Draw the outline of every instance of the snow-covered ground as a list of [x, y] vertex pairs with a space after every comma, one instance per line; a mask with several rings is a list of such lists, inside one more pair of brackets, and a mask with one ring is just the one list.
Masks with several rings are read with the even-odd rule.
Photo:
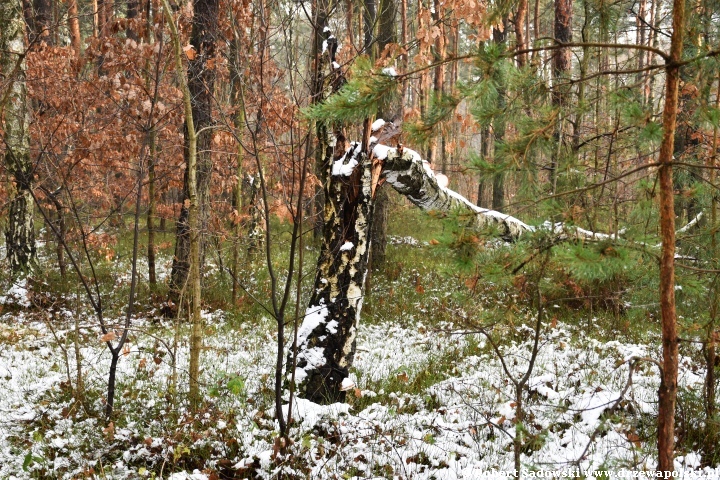
[[[0, 415], [0, 478], [77, 478], [83, 474], [100, 478], [150, 478], [150, 473], [175, 480], [216, 478], [214, 474], [275, 478], [280, 472], [299, 478], [360, 478], [453, 479], [498, 478], [514, 469], [513, 436], [523, 434], [522, 469], [589, 473], [597, 470], [654, 469], [654, 428], [658, 372], [652, 363], [637, 363], [623, 399], [632, 359], [659, 355], [647, 346], [612, 341], [599, 342], [572, 327], [560, 325], [543, 333], [538, 358], [524, 395], [524, 423], [516, 422], [515, 391], [498, 358], [478, 334], [466, 335], [418, 324], [409, 329], [392, 322], [361, 325], [349, 405], [319, 406], [302, 400], [294, 402], [295, 422], [288, 457], [274, 455], [275, 424], [272, 418], [273, 339], [271, 323], [265, 319], [230, 330], [221, 311], [206, 315], [207, 332], [203, 381], [211, 406], [193, 418], [182, 408], [183, 395], [172, 395], [174, 368], [182, 389], [187, 365], [187, 345], [181, 342], [173, 369], [171, 325], [157, 326], [144, 319], [136, 319], [129, 350], [120, 363], [116, 421], [112, 426], [84, 412], [70, 400], [67, 370], [74, 380], [73, 314], [65, 309], [54, 313], [53, 327], [18, 310], [0, 317]], [[110, 358], [92, 323], [82, 318], [82, 358], [88, 398], [97, 398], [84, 408], [97, 414], [103, 410], [102, 397]], [[516, 379], [526, 372], [533, 330], [521, 326], [498, 334], [524, 339], [505, 343], [500, 349], [507, 367]], [[700, 452], [680, 452], [675, 466], [689, 478], [692, 473], [702, 473], [701, 478], [720, 478], [720, 470], [699, 470]], [[693, 372], [688, 359], [681, 360], [681, 386], [700, 392], [703, 384], [702, 371]], [[403, 388], [429, 372], [438, 375], [438, 380], [419, 389]]]

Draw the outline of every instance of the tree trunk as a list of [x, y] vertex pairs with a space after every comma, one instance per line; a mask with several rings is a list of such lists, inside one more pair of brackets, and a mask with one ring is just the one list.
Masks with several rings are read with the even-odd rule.
[[43, 42], [49, 45], [53, 44], [52, 28], [54, 23], [53, 20], [53, 5], [51, 0], [33, 0], [31, 4], [33, 19], [28, 24], [31, 28], [29, 36], [31, 42]]
[[[327, 35], [324, 31], [328, 25], [328, 9], [327, 0], [315, 0], [314, 22], [315, 26], [314, 35], [314, 40], [312, 48], [311, 82], [310, 100], [311, 104], [319, 103], [322, 99], [325, 79], [324, 77], [322, 56], [324, 39]], [[315, 130], [317, 144], [313, 144], [314, 149], [312, 155], [315, 161], [315, 173], [318, 178], [322, 178], [323, 171], [323, 161], [325, 153], [321, 147], [325, 137], [325, 127], [317, 123]], [[313, 235], [314, 239], [320, 239], [323, 229], [324, 189], [320, 186], [316, 186], [314, 206], [315, 216]], [[352, 0], [350, 0], [348, 7], [352, 15]], [[351, 18], [348, 23], [352, 24]]]
[[[444, 26], [441, 16], [441, 2], [438, 0], [433, 0], [431, 15], [433, 22], [433, 26], [439, 29], [435, 42], [434, 60], [438, 65], [433, 69], [434, 73], [433, 80], [433, 95], [435, 99], [440, 99], [444, 92], [445, 76], [444, 64], [442, 62], [446, 55], [445, 48], [445, 35]], [[437, 135], [433, 134], [429, 139], [428, 152], [427, 159], [433, 168], [437, 168], [438, 152], [438, 142]]]
[[202, 341], [201, 295], [200, 274], [200, 218], [197, 179], [198, 139], [193, 110], [193, 98], [190, 86], [190, 67], [186, 78], [182, 60], [183, 54], [179, 36], [168, 0], [163, 0], [163, 6], [168, 19], [174, 50], [176, 65], [176, 71], [183, 97], [185, 121], [186, 169], [188, 201], [187, 216], [187, 224], [189, 240], [188, 257], [190, 264], [189, 272], [191, 328], [189, 374], [189, 399], [192, 410], [198, 409], [201, 401], [199, 378], [200, 370], [199, 366]]
[[[197, 175], [195, 188], [197, 191], [200, 216], [200, 226], [204, 232], [209, 214], [209, 191], [212, 169], [211, 147], [212, 135], [212, 110], [215, 76], [215, 69], [207, 67], [207, 62], [215, 56], [215, 43], [217, 38], [219, 5], [218, 0], [194, 0], [194, 12], [190, 42], [194, 50], [194, 58], [189, 59], [187, 73], [192, 103], [192, 110], [197, 136]], [[186, 139], [185, 151], [186, 171], [184, 178], [183, 202], [177, 225], [175, 254], [173, 260], [170, 286], [175, 295], [184, 287], [187, 281], [190, 264], [189, 258], [190, 248], [189, 206], [187, 201], [190, 197], [189, 166], [190, 149]]]
[[378, 53], [382, 55], [386, 47], [389, 45], [397, 42], [396, 24], [397, 20], [397, 9], [396, 0], [380, 0], [378, 20], [378, 33], [377, 37], [378, 45]]
[[30, 273], [37, 263], [33, 214], [34, 204], [32, 195], [33, 165], [30, 155], [29, 128], [30, 116], [25, 75], [25, 35], [22, 2], [0, 2], [0, 24], [2, 28], [0, 35], [0, 69], [3, 78], [9, 80], [6, 88], [3, 123], [5, 150], [5, 163], [14, 180], [15, 190], [10, 201], [8, 224], [5, 234], [7, 254], [12, 272], [17, 275]]
[[[710, 466], [715, 459], [717, 450], [718, 430], [716, 420], [716, 384], [715, 365], [717, 357], [716, 344], [718, 339], [716, 329], [717, 323], [720, 289], [716, 278], [710, 290], [710, 307], [709, 312], [710, 318], [708, 323], [705, 344], [706, 375], [705, 382], [705, 430], [703, 452], [703, 463]], [[717, 230], [717, 197], [713, 196], [711, 202], [711, 218], [710, 222], [711, 236], [711, 256], [713, 263], [717, 265], [718, 257]], [[716, 179], [716, 174], [718, 142], [718, 128], [716, 124], [713, 128], [713, 136], [712, 145], [713, 151], [708, 163], [710, 169], [709, 182], [714, 186]], [[720, 73], [719, 71], [715, 105], [716, 109], [720, 107]]]
[[[494, 175], [492, 181], [493, 188], [492, 197], [492, 208], [495, 210], [501, 210], [504, 205], [505, 188], [504, 181], [505, 174], [502, 171]], [[494, 117], [492, 130], [494, 138], [493, 142], [493, 163], [498, 162], [498, 144], [504, 140], [506, 127], [503, 113]], [[505, 109], [506, 103], [506, 80], [501, 73], [497, 73], [496, 79], [498, 94], [498, 111]], [[507, 41], [507, 31], [509, 23], [508, 19], [503, 19], [503, 29], [493, 28], [493, 42], [499, 45], [504, 45]]]
[[[558, 161], [562, 151], [561, 145], [564, 140], [564, 111], [568, 101], [569, 87], [563, 84], [571, 68], [571, 51], [569, 47], [562, 47], [555, 50], [552, 60], [553, 68], [552, 105], [559, 110], [556, 130], [554, 134], [557, 147], [552, 156], [549, 172], [549, 180], [552, 194], [556, 191]], [[555, 41], [561, 43], [568, 43], [572, 41], [572, 0], [555, 0], [554, 35]]]
[[236, 153], [236, 184], [234, 190], [234, 209], [237, 215], [234, 219], [234, 231], [232, 261], [233, 284], [232, 289], [231, 300], [234, 305], [239, 293], [238, 289], [240, 242], [243, 224], [240, 220], [243, 212], [242, 197], [243, 169], [243, 147], [240, 142], [245, 124], [245, 111], [243, 85], [243, 79], [242, 44], [239, 29], [233, 29], [233, 39], [231, 45], [230, 63], [231, 85], [230, 97], [237, 110], [233, 118], [235, 133], [238, 138]]
[[156, 132], [154, 128], [149, 134], [149, 146], [148, 179], [148, 206], [146, 223], [148, 232], [147, 257], [148, 265], [149, 283], [152, 287], [157, 284], [155, 253], [155, 229], [154, 218], [156, 210], [156, 186], [155, 163], [157, 158], [156, 137]]
[[683, 48], [684, 13], [685, 4], [684, 0], [673, 0], [673, 31], [671, 40], [670, 57], [666, 65], [666, 82], [665, 103], [663, 113], [663, 136], [658, 161], [661, 165], [658, 172], [660, 192], [660, 225], [662, 244], [660, 263], [660, 302], [662, 325], [663, 367], [661, 383], [659, 390], [658, 421], [658, 471], [674, 471], [674, 420], [677, 391], [678, 359], [678, 338], [676, 320], [674, 265], [675, 247], [675, 217], [672, 166], [678, 104], [678, 91], [680, 76], [680, 68], [678, 63], [681, 59]]
[[[374, 199], [375, 207], [375, 219], [372, 224], [371, 235], [372, 252], [370, 258], [369, 275], [372, 275], [372, 271], [384, 265], [386, 257], [387, 234], [389, 199], [386, 189], [379, 188]], [[397, 9], [396, 0], [381, 0], [378, 31], [378, 39], [379, 51], [383, 53], [387, 46], [397, 42], [396, 25]], [[401, 115], [400, 111], [402, 102], [397, 103], [390, 108], [388, 112], [378, 111], [378, 118], [393, 120]]]
[[376, 20], [376, 0], [364, 0], [363, 19], [364, 45], [364, 53], [374, 57], [373, 53], [373, 49], [375, 49], [374, 42], [374, 28]]
[[[521, 51], [527, 49], [527, 40], [525, 34], [525, 26], [528, 7], [528, 0], [520, 0], [517, 8], [517, 12], [515, 16], [516, 48]], [[520, 53], [517, 58], [518, 66], [523, 69], [527, 63], [527, 53]]]
[[[324, 234], [313, 291], [303, 323], [298, 332], [298, 353], [296, 359], [295, 379], [301, 396], [317, 403], [333, 403], [345, 400], [345, 392], [341, 387], [354, 358], [357, 327], [363, 300], [364, 283], [370, 249], [369, 230], [371, 223], [373, 205], [371, 191], [371, 160], [359, 144], [352, 143], [350, 148], [359, 152], [350, 158], [346, 154], [346, 141], [340, 132], [336, 132], [334, 143], [327, 145], [324, 165], [325, 203]], [[340, 167], [345, 161], [349, 165], [358, 162], [345, 176]]]
[[82, 41], [80, 29], [79, 13], [78, 8], [78, 0], [68, 0], [68, 21], [71, 40], [71, 44], [76, 53], [78, 59], [81, 57], [82, 51], [81, 43]]
[[[136, 19], [139, 13], [138, 9], [139, 5], [139, 0], [127, 0], [126, 7], [126, 19], [130, 21]], [[139, 38], [136, 31], [132, 27], [131, 25], [128, 25], [126, 29], [126, 37], [136, 41], [138, 41]]]

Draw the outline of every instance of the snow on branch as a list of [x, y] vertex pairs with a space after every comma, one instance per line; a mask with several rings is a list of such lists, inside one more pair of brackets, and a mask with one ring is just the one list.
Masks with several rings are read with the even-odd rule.
[[542, 229], [552, 231], [560, 238], [593, 239], [597, 240], [614, 239], [615, 235], [594, 232], [562, 223], [554, 223], [546, 222], [538, 227], [531, 226], [517, 218], [500, 212], [476, 206], [462, 195], [441, 185], [428, 163], [415, 151], [401, 146], [394, 148], [377, 143], [373, 148], [373, 156], [378, 160], [383, 162], [383, 177], [397, 191], [408, 198], [412, 203], [426, 211], [435, 210], [439, 211], [466, 210], [474, 214], [476, 226], [480, 228], [492, 226], [498, 229], [502, 238], [508, 241], [514, 241], [526, 233]]

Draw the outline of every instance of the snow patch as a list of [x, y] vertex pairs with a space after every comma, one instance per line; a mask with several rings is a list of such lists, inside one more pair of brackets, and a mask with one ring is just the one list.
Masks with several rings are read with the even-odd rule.
[[305, 360], [306, 364], [305, 366], [296, 368], [295, 373], [295, 380], [298, 384], [303, 382], [307, 377], [310, 370], [317, 369], [325, 365], [326, 361], [324, 354], [324, 349], [320, 347], [314, 347], [300, 351], [297, 358], [298, 362]]
[[394, 67], [385, 67], [387, 68], [383, 68], [382, 73], [389, 76], [394, 77], [395, 77], [398, 75]]
[[351, 156], [349, 161], [347, 161], [347, 154], [336, 161], [333, 162], [332, 171], [332, 176], [350, 176], [353, 172], [358, 163], [357, 159], [353, 156]]
[[383, 119], [379, 118], [380, 119], [375, 120], [371, 126], [371, 132], [375, 132], [382, 128], [386, 123]]
[[302, 347], [305, 345], [309, 336], [317, 327], [325, 322], [328, 315], [328, 311], [324, 303], [324, 299], [320, 299], [318, 306], [311, 306], [307, 308], [303, 322], [298, 331], [298, 345]]
[[[345, 403], [336, 403], [328, 405], [320, 405], [308, 400], [300, 398], [296, 398], [293, 403], [293, 418], [297, 421], [301, 421], [302, 427], [308, 430], [312, 429], [321, 419], [336, 420], [342, 415], [348, 415], [350, 406]], [[283, 405], [283, 414], [287, 417], [288, 405]]]
[[23, 278], [14, 282], [4, 296], [0, 296], [0, 304], [14, 304], [25, 307], [30, 307], [31, 303], [28, 298], [27, 278]]

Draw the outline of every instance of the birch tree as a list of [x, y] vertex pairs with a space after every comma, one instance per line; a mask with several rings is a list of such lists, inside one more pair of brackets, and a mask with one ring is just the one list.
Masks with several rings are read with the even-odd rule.
[[30, 154], [29, 126], [30, 115], [25, 78], [25, 33], [22, 4], [18, 1], [0, 2], [0, 23], [3, 27], [0, 33], [0, 65], [3, 83], [1, 91], [0, 116], [2, 123], [5, 163], [14, 181], [15, 189], [10, 202], [8, 224], [5, 234], [7, 253], [12, 271], [17, 274], [30, 272], [36, 264], [36, 253], [33, 212], [34, 203], [31, 190], [33, 181], [33, 164]]

